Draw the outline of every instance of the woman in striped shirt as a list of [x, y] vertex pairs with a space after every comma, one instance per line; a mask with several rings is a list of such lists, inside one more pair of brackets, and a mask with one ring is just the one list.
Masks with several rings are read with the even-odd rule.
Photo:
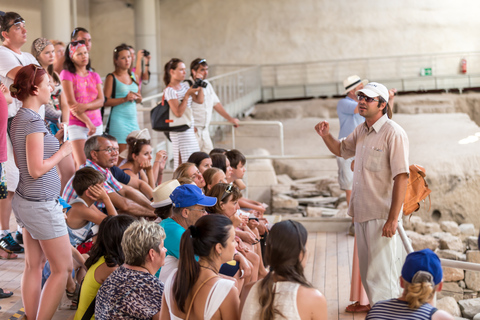
[[[186, 71], [185, 65], [181, 59], [173, 58], [165, 65], [164, 82], [167, 87], [164, 91], [164, 97], [168, 102], [170, 108], [176, 117], [182, 117], [187, 108], [191, 109], [191, 104], [192, 100], [198, 104], [202, 104], [204, 99], [204, 94], [200, 87], [193, 89], [188, 83], [184, 82]], [[187, 160], [192, 153], [200, 151], [198, 143], [194, 133], [193, 117], [190, 128], [183, 132], [170, 132], [170, 138], [172, 142], [172, 146], [174, 155], [174, 170], [183, 162]]]
[[[67, 228], [61, 205], [58, 200], [60, 192], [60, 180], [55, 167], [60, 161], [71, 154], [72, 150], [71, 141], [66, 141], [59, 147], [59, 140], [63, 135], [63, 129], [57, 133], [58, 139], [50, 133], [38, 112], [41, 106], [49, 102], [52, 89], [48, 75], [44, 68], [31, 64], [19, 70], [10, 88], [12, 96], [24, 103], [13, 120], [11, 127], [11, 137], [15, 158], [20, 174], [20, 179], [12, 203], [17, 222], [23, 229], [23, 238], [25, 246], [25, 267], [22, 280], [22, 298], [25, 308], [25, 313], [28, 318], [37, 319], [51, 319], [56, 311], [66, 286], [68, 277], [72, 270], [72, 257]], [[41, 290], [42, 270], [47, 258], [50, 263], [52, 273]]]

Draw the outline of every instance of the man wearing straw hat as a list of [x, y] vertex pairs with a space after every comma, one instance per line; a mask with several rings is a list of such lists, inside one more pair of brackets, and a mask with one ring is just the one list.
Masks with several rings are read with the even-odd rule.
[[[366, 120], [359, 114], [358, 107], [358, 101], [355, 92], [361, 89], [368, 83], [367, 79], [362, 80], [358, 75], [352, 75], [343, 81], [346, 97], [340, 100], [337, 105], [337, 113], [340, 123], [339, 140], [346, 138], [357, 126]], [[351, 164], [354, 159], [354, 157], [347, 159], [341, 157], [337, 157], [338, 173], [338, 180], [341, 190], [345, 190], [347, 204], [349, 204], [352, 190], [353, 176], [353, 172], [351, 168]], [[350, 235], [354, 235], [353, 221], [349, 231]]]
[[344, 140], [340, 142], [330, 134], [328, 121], [324, 121], [317, 124], [314, 128], [322, 138], [331, 152], [346, 159], [355, 156], [353, 184], [351, 200], [348, 212], [354, 218], [356, 239], [358, 248], [359, 264], [362, 282], [372, 306], [378, 301], [394, 298], [400, 294], [398, 281], [403, 260], [404, 252], [401, 240], [396, 228], [401, 221], [400, 214], [405, 196], [409, 170], [408, 160], [409, 148], [408, 136], [400, 126], [390, 119], [392, 114], [389, 104], [393, 104], [395, 89], [389, 90], [382, 84], [371, 82], [357, 92], [359, 114], [365, 118], [365, 123], [359, 126]]

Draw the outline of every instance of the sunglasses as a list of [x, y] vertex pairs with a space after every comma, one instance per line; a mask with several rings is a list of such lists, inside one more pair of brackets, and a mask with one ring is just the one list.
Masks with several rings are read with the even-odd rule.
[[378, 101], [380, 100], [376, 99], [362, 95], [357, 95], [358, 102], [359, 101], [365, 100], [368, 103], [370, 103], [374, 101], [380, 102]]
[[75, 34], [80, 31], [83, 31], [83, 28], [78, 28], [78, 27], [74, 29], [71, 35], [71, 39], [75, 38]]
[[85, 45], [85, 41], [83, 40], [74, 40], [76, 41], [71, 41], [71, 43], [74, 47], [75, 46], [79, 44], [81, 44]]
[[8, 31], [12, 26], [16, 25], [23, 24], [23, 27], [25, 27], [25, 21], [24, 19], [20, 17], [20, 18], [15, 19], [12, 24], [9, 25], [5, 30], [7, 33]]
[[202, 59], [196, 63], [195, 66], [195, 67], [200, 65], [200, 64], [208, 62], [205, 60], [207, 59]]
[[221, 201], [222, 201], [231, 194], [232, 191], [234, 186], [232, 185], [234, 184], [231, 184], [227, 185], [226, 189], [223, 195], [222, 196]]

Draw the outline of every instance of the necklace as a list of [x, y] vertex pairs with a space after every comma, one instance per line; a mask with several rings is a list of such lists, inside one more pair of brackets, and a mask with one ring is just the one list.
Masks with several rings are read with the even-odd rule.
[[217, 275], [218, 275], [218, 271], [217, 271], [213, 268], [206, 266], [204, 266], [200, 265], [201, 269], [202, 268], [208, 269], [212, 271]]

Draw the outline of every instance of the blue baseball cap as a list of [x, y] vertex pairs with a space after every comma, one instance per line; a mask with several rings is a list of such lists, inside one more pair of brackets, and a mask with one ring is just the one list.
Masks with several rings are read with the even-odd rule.
[[[403, 266], [401, 274], [403, 279], [410, 283], [424, 282], [426, 278], [424, 277], [419, 277], [419, 275], [427, 273], [431, 275], [433, 279], [433, 283], [436, 285], [442, 281], [443, 277], [443, 273], [440, 260], [436, 254], [432, 250], [428, 249], [424, 249], [419, 251], [413, 252], [407, 255], [405, 262]], [[419, 280], [422, 279], [423, 281]]]
[[170, 195], [170, 199], [171, 199], [174, 207], [179, 208], [184, 208], [196, 205], [198, 205], [210, 207], [215, 205], [217, 201], [217, 197], [212, 197], [206, 196], [202, 193], [201, 189], [197, 186], [192, 184], [186, 184], [177, 187]]

